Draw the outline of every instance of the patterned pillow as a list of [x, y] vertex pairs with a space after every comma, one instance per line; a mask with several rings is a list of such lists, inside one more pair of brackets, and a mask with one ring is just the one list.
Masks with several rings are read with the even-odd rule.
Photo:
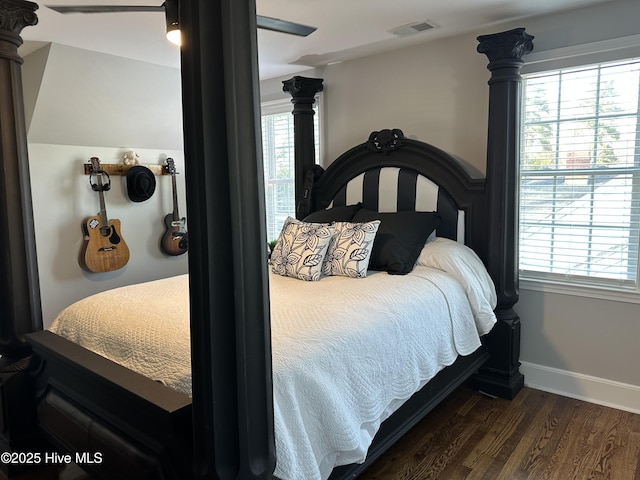
[[325, 275], [346, 276], [356, 278], [365, 278], [376, 234], [380, 223], [379, 219], [365, 223], [336, 222], [333, 224], [335, 229], [328, 248], [323, 265], [322, 271]]
[[334, 226], [327, 224], [302, 222], [292, 217], [288, 217], [285, 221], [283, 227], [271, 256], [272, 271], [277, 274], [296, 278], [308, 281], [319, 281], [322, 271], [323, 261], [334, 230]]

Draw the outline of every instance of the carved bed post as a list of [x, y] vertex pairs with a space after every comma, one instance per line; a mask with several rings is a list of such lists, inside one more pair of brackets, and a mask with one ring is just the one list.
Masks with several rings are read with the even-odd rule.
[[33, 217], [21, 72], [22, 59], [16, 51], [22, 43], [21, 32], [24, 27], [37, 24], [36, 11], [38, 4], [22, 0], [0, 0], [0, 95], [3, 100], [0, 104], [0, 231], [0, 307], [2, 313], [0, 324], [0, 353], [2, 357], [0, 371], [15, 368], [7, 365], [30, 354], [30, 347], [22, 338], [23, 334], [42, 329], [42, 319]]
[[477, 388], [511, 399], [524, 385], [524, 376], [519, 372], [520, 334], [520, 320], [513, 307], [518, 300], [518, 257], [519, 157], [521, 82], [520, 69], [524, 63], [522, 57], [533, 49], [532, 36], [525, 33], [524, 27], [512, 30], [478, 37], [478, 52], [486, 54], [489, 60], [488, 68], [491, 72], [489, 98], [487, 168], [487, 181], [489, 221], [487, 251], [487, 268], [496, 285], [498, 300], [496, 311], [498, 323], [484, 341], [492, 356], [475, 380]]
[[295, 194], [296, 216], [299, 220], [308, 214], [308, 199], [309, 193], [305, 185], [305, 178], [307, 174], [315, 165], [315, 144], [313, 116], [315, 112], [313, 106], [315, 102], [315, 95], [323, 90], [323, 79], [295, 76], [283, 82], [283, 91], [290, 93], [292, 97], [294, 121], [295, 153]]
[[[23, 335], [42, 328], [42, 319], [33, 216], [21, 72], [22, 59], [16, 51], [22, 43], [21, 32], [24, 27], [35, 25], [38, 20], [35, 12], [39, 5], [23, 0], [0, 0], [0, 118], [0, 356], [0, 452], [32, 451], [35, 428], [35, 413], [34, 396], [26, 369], [31, 351], [30, 345], [23, 340]], [[1, 462], [0, 469], [7, 477], [25, 467], [8, 462]]]

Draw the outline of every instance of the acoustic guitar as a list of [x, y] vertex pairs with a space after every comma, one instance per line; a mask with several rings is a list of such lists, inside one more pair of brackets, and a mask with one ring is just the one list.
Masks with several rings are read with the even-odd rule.
[[[98, 215], [86, 218], [82, 225], [84, 240], [80, 255], [80, 263], [83, 268], [94, 273], [106, 272], [120, 269], [126, 265], [130, 256], [129, 248], [122, 237], [120, 220], [116, 219], [109, 220], [107, 216], [104, 196], [104, 192], [110, 190], [111, 182], [107, 172], [103, 172], [98, 157], [91, 157], [92, 165], [90, 179], [91, 189], [99, 193], [100, 211]], [[103, 176], [107, 176], [107, 182], [103, 182]], [[95, 183], [91, 180], [95, 179]]]
[[187, 218], [179, 216], [177, 195], [176, 176], [177, 174], [173, 158], [167, 158], [166, 163], [167, 171], [171, 174], [172, 182], [173, 206], [173, 212], [168, 214], [164, 217], [165, 231], [161, 239], [161, 248], [164, 253], [171, 256], [177, 256], [185, 253], [188, 248], [188, 237], [185, 226]]

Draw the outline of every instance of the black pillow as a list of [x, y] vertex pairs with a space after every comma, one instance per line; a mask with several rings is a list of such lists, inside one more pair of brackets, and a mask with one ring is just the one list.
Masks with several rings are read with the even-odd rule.
[[404, 212], [382, 213], [362, 208], [355, 215], [352, 222], [357, 223], [365, 222], [377, 219], [381, 220], [374, 242], [369, 264], [369, 269], [386, 271], [390, 274], [407, 274], [413, 269], [419, 255], [429, 236], [441, 222], [441, 216], [436, 212], [416, 212], [408, 211]]
[[303, 219], [304, 222], [319, 223], [329, 223], [337, 221], [344, 222], [351, 222], [354, 215], [362, 208], [362, 203], [355, 204], [357, 205], [340, 206], [317, 211], [311, 213]]

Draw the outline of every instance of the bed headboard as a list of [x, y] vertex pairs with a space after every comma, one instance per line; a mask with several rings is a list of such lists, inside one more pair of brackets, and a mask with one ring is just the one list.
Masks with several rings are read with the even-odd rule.
[[360, 202], [368, 209], [383, 212], [410, 211], [437, 211], [443, 217], [435, 235], [463, 242], [473, 247], [482, 249], [483, 243], [473, 234], [479, 228], [486, 211], [484, 207], [485, 195], [485, 181], [481, 174], [457, 158], [429, 144], [406, 138], [400, 129], [372, 132], [367, 141], [342, 154], [324, 171], [318, 168], [311, 190], [309, 209], [314, 211], [333, 206], [350, 205]]

